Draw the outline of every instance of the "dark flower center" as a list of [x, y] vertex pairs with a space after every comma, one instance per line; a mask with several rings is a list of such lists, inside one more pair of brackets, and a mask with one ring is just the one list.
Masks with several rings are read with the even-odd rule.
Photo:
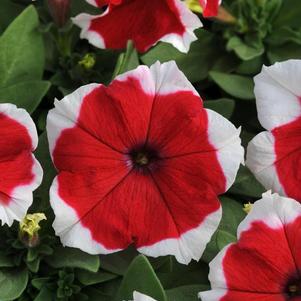
[[285, 287], [285, 293], [287, 297], [287, 300], [294, 300], [295, 297], [301, 297], [301, 278], [298, 276], [294, 276], [296, 277], [292, 277], [287, 283]]
[[158, 161], [160, 159], [159, 156], [158, 152], [154, 149], [148, 146], [141, 146], [133, 148], [129, 153], [129, 156], [131, 161], [131, 165], [135, 168], [140, 170], [142, 169], [146, 169], [151, 167], [155, 165], [153, 164]]

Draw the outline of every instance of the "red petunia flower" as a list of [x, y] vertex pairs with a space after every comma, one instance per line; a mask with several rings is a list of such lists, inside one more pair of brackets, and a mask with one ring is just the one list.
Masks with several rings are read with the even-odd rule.
[[255, 203], [251, 211], [240, 225], [238, 229], [238, 242], [226, 246], [216, 257], [210, 264], [210, 268], [209, 279], [211, 283], [211, 291], [201, 292], [199, 295], [202, 301], [294, 301], [301, 300], [301, 204], [293, 200], [268, 192], [263, 194], [263, 198]]
[[81, 14], [73, 19], [74, 23], [82, 28], [81, 34], [81, 38], [86, 38], [93, 45], [100, 48], [122, 49], [126, 47], [128, 41], [132, 40], [136, 48], [139, 52], [145, 52], [159, 41], [162, 41], [170, 43], [182, 52], [188, 52], [191, 42], [197, 39], [193, 31], [197, 28], [201, 27], [202, 25], [198, 17], [191, 12], [180, 0], [154, 0], [150, 1], [136, 0], [98, 0], [94, 1], [89, 0], [90, 3], [101, 7], [107, 3], [108, 7], [102, 15], [94, 16], [87, 14]]
[[200, 4], [203, 9], [203, 16], [206, 17], [213, 17], [217, 15], [218, 13], [218, 9], [222, 1], [223, 0], [200, 0]]
[[203, 108], [201, 99], [193, 87], [179, 70], [174, 61], [161, 65], [157, 63], [151, 67], [141, 66], [134, 70], [117, 77], [108, 87], [96, 83], [84, 86], [62, 100], [55, 102], [55, 108], [49, 112], [47, 126], [50, 148], [54, 163], [59, 172], [51, 188], [51, 203], [56, 216], [54, 228], [64, 245], [77, 247], [89, 253], [112, 253], [126, 248], [133, 243], [139, 251], [147, 255], [154, 256], [173, 254], [180, 262], [187, 263], [192, 259], [199, 259], [205, 247], [218, 225], [221, 217], [221, 210], [217, 195], [226, 191], [233, 182], [243, 156], [243, 149], [240, 144], [239, 131], [227, 120], [217, 113]]
[[0, 104], [0, 219], [2, 223], [11, 226], [14, 220], [21, 221], [24, 217], [33, 200], [32, 191], [40, 185], [43, 173], [42, 168], [32, 153], [37, 146], [38, 138], [35, 126], [28, 113], [22, 109], [17, 109], [15, 105], [9, 104]]
[[261, 124], [267, 131], [263, 132], [258, 135], [249, 143], [247, 155], [247, 165], [253, 172], [259, 181], [267, 188], [279, 193], [293, 198], [301, 202], [301, 184], [300, 186], [301, 175], [301, 87], [300, 83], [301, 79], [301, 60], [288, 60], [288, 61], [276, 64], [270, 67], [264, 67], [261, 73], [255, 77], [255, 91], [257, 108], [259, 120]]

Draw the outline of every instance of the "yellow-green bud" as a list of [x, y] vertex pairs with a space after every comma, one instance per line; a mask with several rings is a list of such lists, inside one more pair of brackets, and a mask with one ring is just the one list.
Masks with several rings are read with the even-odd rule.
[[93, 68], [96, 62], [95, 56], [92, 54], [91, 53], [87, 53], [78, 63], [78, 64], [87, 70], [89, 70]]
[[244, 208], [243, 209], [247, 214], [251, 211], [253, 204], [249, 202], [246, 204], [244, 204]]
[[33, 247], [37, 245], [39, 242], [39, 237], [38, 233], [41, 228], [39, 224], [42, 220], [46, 220], [47, 219], [44, 213], [36, 213], [32, 214], [27, 214], [21, 222], [20, 221], [19, 228], [19, 235], [20, 239], [25, 245], [29, 247]]

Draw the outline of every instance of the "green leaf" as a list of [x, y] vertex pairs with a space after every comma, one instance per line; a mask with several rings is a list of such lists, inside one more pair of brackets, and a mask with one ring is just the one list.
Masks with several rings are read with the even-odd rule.
[[167, 290], [166, 289], [166, 294], [169, 301], [198, 301], [198, 293], [202, 291], [208, 290], [210, 288], [209, 285], [186, 285], [188, 286], [183, 286]]
[[255, 177], [247, 167], [241, 166], [238, 172], [234, 185], [230, 188], [229, 192], [240, 195], [250, 197], [257, 198], [261, 197], [262, 193], [265, 192], [265, 188], [257, 181]]
[[35, 153], [36, 157], [40, 163], [44, 171], [43, 179], [42, 183], [38, 189], [33, 193], [36, 199], [33, 205], [35, 212], [44, 212], [50, 207], [49, 202], [49, 190], [53, 180], [56, 174], [55, 168], [54, 167], [50, 156], [48, 144], [47, 133], [45, 132], [40, 135], [38, 147]]
[[132, 41], [128, 41], [127, 48], [125, 53], [121, 53], [117, 61], [117, 62], [113, 76], [114, 79], [117, 75], [118, 75], [134, 69], [139, 66], [139, 59], [138, 54], [134, 46]]
[[0, 103], [4, 103], [7, 102], [15, 104], [18, 107], [23, 108], [30, 113], [34, 112], [37, 107], [40, 103], [42, 99], [47, 92], [50, 86], [50, 83], [46, 81], [34, 80], [36, 81], [30, 81], [20, 82], [4, 87], [0, 88]]
[[137, 291], [141, 293], [145, 294], [153, 298], [158, 301], [168, 301], [163, 288], [152, 267], [146, 257], [142, 255], [140, 255], [134, 259], [126, 273], [117, 294], [116, 301], [127, 300], [132, 300], [133, 296], [133, 291]]
[[238, 57], [245, 61], [250, 60], [262, 55], [264, 53], [264, 49], [263, 45], [259, 45], [262, 47], [259, 47], [249, 46], [238, 37], [234, 36], [228, 41], [227, 45], [227, 49], [230, 50], [234, 50], [234, 51]]
[[133, 248], [129, 248], [123, 251], [111, 254], [105, 255], [100, 255], [101, 264], [101, 268], [114, 274], [120, 275], [124, 275], [133, 260], [138, 254], [138, 252]]
[[28, 274], [27, 270], [19, 270], [21, 269], [13, 271], [9, 270], [1, 270], [0, 273], [0, 299], [1, 301], [5, 301], [14, 300], [20, 296], [25, 289], [27, 285], [28, 279]]
[[274, 22], [273, 27], [277, 29], [283, 26], [289, 26], [297, 28], [301, 28], [301, 20], [300, 16], [301, 8], [301, 1], [291, 0], [284, 0], [279, 14]]
[[77, 278], [80, 282], [86, 286], [95, 284], [102, 283], [109, 281], [118, 277], [120, 276], [118, 275], [102, 271], [98, 271], [97, 273], [93, 273], [88, 271], [82, 270], [78, 270], [76, 273]]
[[54, 301], [53, 294], [48, 288], [44, 287], [35, 298], [33, 301]]
[[208, 75], [209, 71], [215, 62], [217, 57], [219, 56], [220, 50], [216, 47], [217, 41], [216, 37], [211, 33], [202, 29], [195, 31], [198, 40], [192, 43], [190, 50], [187, 54], [180, 52], [175, 48], [171, 45], [166, 43], [160, 43], [145, 54], [140, 58], [144, 63], [149, 66], [159, 60], [161, 63], [166, 62], [171, 60], [175, 60], [178, 66], [192, 83], [205, 79]]
[[54, 250], [54, 254], [48, 257], [45, 257], [45, 261], [53, 268], [64, 268], [69, 267], [74, 268], [78, 268], [93, 272], [97, 272], [99, 268], [100, 264], [99, 257], [95, 255], [91, 255], [79, 250], [80, 249], [59, 247]]
[[0, 38], [0, 87], [5, 87], [9, 85], [14, 84], [18, 81], [23, 81], [41, 79], [44, 67], [44, 47], [42, 37], [37, 29], [39, 24], [38, 15], [34, 6], [30, 5], [13, 21]]
[[237, 228], [240, 223], [246, 215], [243, 210], [243, 206], [237, 202], [231, 199], [226, 197], [221, 197], [222, 210], [223, 209], [222, 219], [219, 226], [217, 230], [212, 237], [210, 242], [208, 244], [202, 258], [205, 262], [209, 262], [216, 256], [218, 252], [222, 249], [228, 244], [236, 241], [236, 236]]
[[301, 46], [298, 45], [294, 43], [286, 43], [285, 45], [276, 47], [272, 47], [268, 49], [267, 55], [270, 62], [272, 64], [290, 59], [300, 59], [301, 55]]
[[238, 75], [228, 74], [220, 72], [215, 71], [211, 71], [209, 74], [212, 79], [219, 87], [232, 96], [242, 99], [250, 100], [254, 99], [254, 92], [253, 94], [254, 87], [254, 83], [252, 78], [247, 77]]
[[224, 116], [225, 118], [230, 119], [234, 111], [235, 105], [235, 101], [231, 99], [226, 98], [222, 98], [222, 99], [206, 101], [204, 103], [204, 107], [215, 111]]

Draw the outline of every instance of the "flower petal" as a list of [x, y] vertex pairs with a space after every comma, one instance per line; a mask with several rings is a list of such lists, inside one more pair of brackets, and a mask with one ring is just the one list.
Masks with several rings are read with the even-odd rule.
[[20, 221], [25, 215], [32, 202], [32, 191], [36, 189], [40, 184], [42, 180], [43, 172], [41, 166], [35, 158], [32, 152], [37, 146], [37, 134], [35, 126], [28, 113], [22, 109], [17, 109], [16, 105], [6, 104], [0, 104], [0, 134], [1, 138], [0, 145], [0, 166], [1, 174], [0, 179], [1, 183], [0, 192], [0, 219], [4, 224], [7, 223], [10, 227], [15, 219]]
[[144, 2], [139, 0], [133, 0], [131, 1], [123, 2], [118, 5], [110, 5], [106, 12], [99, 16], [93, 16], [86, 14], [81, 14], [73, 19], [74, 23], [82, 28], [81, 34], [81, 38], [87, 38], [92, 45], [101, 48], [105, 48], [120, 49], [125, 48], [128, 40], [133, 40], [135, 46], [140, 52], [144, 52], [160, 40], [171, 43], [182, 52], [187, 52], [192, 41], [197, 40], [193, 32], [196, 28], [201, 27], [201, 22], [180, 0], [157, 0]]
[[300, 262], [297, 255], [300, 250], [301, 245], [298, 241], [300, 233], [301, 215], [301, 205], [293, 199], [281, 197], [277, 194], [272, 194], [268, 192], [263, 194], [263, 198], [255, 203], [251, 211], [238, 227], [238, 242], [229, 245], [222, 250], [210, 264], [210, 270], [209, 279], [211, 283], [212, 291], [199, 293], [203, 301], [214, 300], [242, 300], [238, 298], [247, 298], [243, 300], [285, 300], [285, 286], [298, 269]]
[[221, 5], [222, 0], [200, 0], [200, 5], [202, 6], [203, 10], [203, 16], [207, 18], [208, 17], [213, 17], [217, 15], [218, 14], [218, 10], [220, 3]]
[[134, 300], [132, 301], [156, 301], [156, 300], [144, 294], [140, 293], [136, 291], [135, 290], [133, 294]]
[[301, 103], [300, 99], [301, 95], [301, 88], [300, 84], [301, 72], [301, 60], [289, 60], [284, 62], [278, 63], [268, 67], [264, 66], [260, 74], [254, 78], [255, 84], [255, 92], [258, 117], [261, 124], [265, 129], [270, 130], [288, 123], [294, 121], [301, 116]]

